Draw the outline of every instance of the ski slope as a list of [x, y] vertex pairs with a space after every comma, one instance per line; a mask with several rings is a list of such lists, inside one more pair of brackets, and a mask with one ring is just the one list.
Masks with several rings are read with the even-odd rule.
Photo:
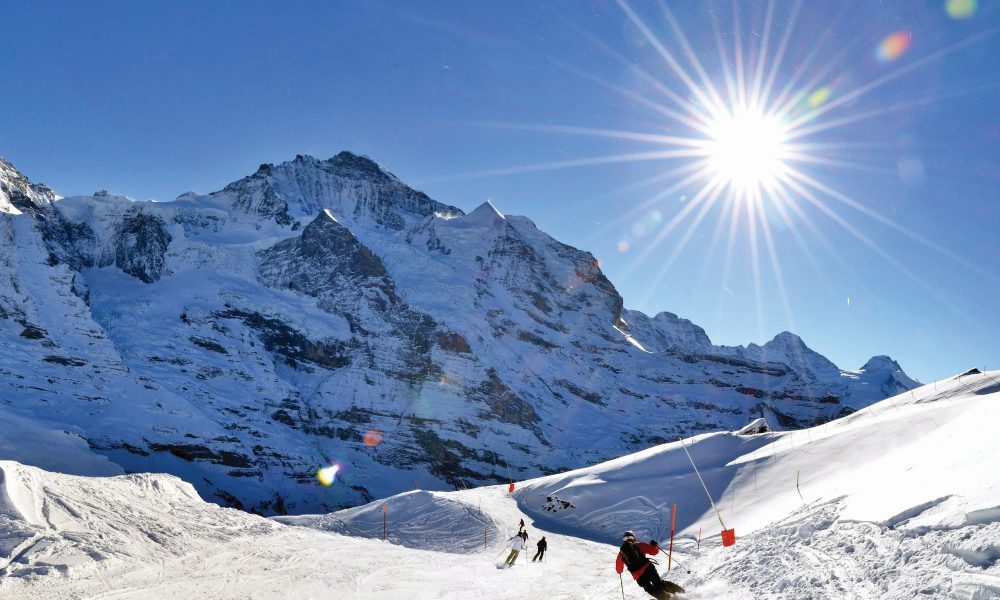
[[[671, 506], [678, 505], [674, 571], [665, 576], [689, 589], [686, 598], [959, 598], [979, 600], [1000, 597], [1000, 465], [995, 442], [1000, 419], [1000, 371], [952, 378], [889, 399], [850, 417], [807, 430], [753, 435], [715, 432], [684, 440], [727, 527], [737, 530], [737, 546], [723, 549], [719, 542], [720, 522], [678, 441], [583, 469], [522, 482], [509, 494], [505, 485], [452, 492], [413, 491], [335, 514], [267, 519], [203, 502], [191, 485], [173, 476], [144, 474], [98, 477], [57, 474], [11, 461], [0, 461], [0, 598], [470, 598], [606, 599], [623, 596], [613, 564], [620, 531], [633, 528], [642, 538], [668, 539]], [[496, 568], [521, 517], [528, 523], [530, 552], [508, 571]], [[533, 564], [528, 560], [541, 534], [550, 542], [546, 562]], [[626, 577], [623, 595], [634, 600], [646, 596]]]

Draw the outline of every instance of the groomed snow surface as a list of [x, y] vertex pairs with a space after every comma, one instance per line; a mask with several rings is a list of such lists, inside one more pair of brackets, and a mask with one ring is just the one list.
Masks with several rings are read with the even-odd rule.
[[[303, 598], [606, 599], [622, 597], [622, 588], [613, 566], [620, 532], [633, 528], [641, 539], [656, 538], [667, 544], [672, 506], [678, 504], [673, 572], [666, 576], [666, 557], [660, 557], [659, 572], [688, 589], [683, 598], [960, 598], [980, 600], [1000, 597], [1000, 462], [996, 443], [1000, 420], [1000, 371], [952, 378], [882, 402], [846, 418], [803, 431], [749, 435], [722, 433], [701, 435], [682, 442], [699, 467], [726, 526], [736, 529], [737, 545], [724, 549], [719, 542], [720, 523], [679, 441], [580, 470], [517, 483], [514, 495], [504, 485], [445, 493], [414, 491], [334, 514], [267, 519], [203, 502], [190, 484], [168, 475], [135, 474], [111, 477], [64, 476], [11, 461], [0, 461], [0, 596], [4, 598]], [[521, 517], [528, 525], [530, 548], [512, 569], [497, 569]], [[536, 541], [545, 534], [550, 547], [544, 563], [530, 563]], [[85, 446], [66, 433], [66, 449], [91, 462]], [[625, 574], [624, 598], [647, 597]], [[0, 420], [0, 433], [6, 434], [13, 422]], [[39, 432], [29, 438], [51, 439], [51, 433]], [[384, 516], [389, 541], [382, 541]]]

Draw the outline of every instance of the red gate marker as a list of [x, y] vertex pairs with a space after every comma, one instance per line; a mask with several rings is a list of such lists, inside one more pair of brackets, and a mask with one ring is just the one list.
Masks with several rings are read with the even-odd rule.
[[513, 493], [515, 488], [515, 485], [512, 481], [509, 485], [508, 493]]
[[730, 529], [721, 531], [722, 542], [724, 547], [734, 546], [736, 542], [735, 530], [733, 529]]

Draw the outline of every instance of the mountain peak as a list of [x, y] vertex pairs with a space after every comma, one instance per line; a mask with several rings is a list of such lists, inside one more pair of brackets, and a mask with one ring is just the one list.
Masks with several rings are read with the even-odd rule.
[[15, 214], [26, 212], [33, 213], [37, 207], [49, 204], [56, 200], [55, 194], [45, 185], [32, 183], [9, 161], [0, 156], [0, 212]]
[[862, 403], [870, 403], [886, 397], [891, 397], [920, 386], [920, 383], [905, 374], [898, 363], [888, 356], [884, 355], [879, 355], [871, 357], [856, 375], [871, 389], [867, 395], [859, 395], [857, 402]]
[[506, 217], [493, 206], [491, 202], [486, 201], [471, 212], [463, 215], [460, 211], [448, 212], [439, 212], [438, 216], [447, 227], [461, 229], [483, 229], [487, 230], [498, 229], [506, 223]]
[[481, 224], [491, 226], [505, 220], [505, 216], [488, 200], [478, 207], [463, 218], [463, 221], [468, 224]]
[[877, 355], [870, 358], [860, 370], [868, 372], [873, 371], [888, 371], [893, 372], [902, 370], [899, 364], [890, 357], [885, 355]]
[[748, 357], [767, 362], [776, 362], [786, 364], [814, 377], [832, 377], [839, 376], [839, 368], [826, 358], [807, 346], [799, 336], [784, 330], [762, 346], [751, 344], [747, 346], [745, 352]]
[[380, 182], [399, 181], [397, 177], [371, 158], [348, 151], [343, 151], [324, 161], [307, 154], [297, 154], [293, 159], [278, 164], [268, 163], [261, 163], [253, 176], [264, 177], [273, 175], [277, 172], [310, 167], [342, 177], [353, 179], [365, 179]]
[[328, 209], [346, 223], [356, 224], [360, 221], [367, 221], [379, 227], [397, 231], [402, 229], [408, 220], [421, 219], [439, 212], [459, 212], [455, 208], [434, 201], [424, 194], [405, 185], [395, 176], [370, 158], [344, 151], [327, 160], [320, 160], [308, 155], [299, 154], [294, 159], [276, 165], [262, 164], [254, 174], [232, 183], [211, 196], [223, 195], [235, 211], [265, 220], [273, 220], [280, 226], [290, 227], [299, 219], [312, 219], [324, 209]]
[[328, 165], [334, 167], [340, 175], [358, 178], [373, 179], [377, 181], [393, 180], [398, 181], [397, 177], [371, 158], [353, 153], [345, 150], [324, 162]]
[[701, 327], [668, 311], [661, 311], [651, 318], [638, 311], [626, 311], [623, 315], [631, 330], [632, 336], [642, 344], [647, 350], [663, 351], [674, 346], [686, 352], [694, 353], [706, 351], [712, 347], [710, 339]]
[[808, 349], [802, 339], [797, 335], [787, 331], [783, 331], [775, 336], [771, 341], [767, 342], [764, 346], [765, 348], [774, 347]]

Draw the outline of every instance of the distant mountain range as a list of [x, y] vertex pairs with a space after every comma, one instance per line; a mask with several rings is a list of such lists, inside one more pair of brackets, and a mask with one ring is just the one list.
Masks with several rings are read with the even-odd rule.
[[[0, 339], [0, 428], [29, 419], [85, 439], [90, 448], [129, 471], [165, 471], [189, 480], [207, 500], [267, 514], [328, 511], [411, 489], [448, 489], [527, 477], [580, 467], [692, 433], [740, 427], [762, 415], [778, 427], [800, 427], [840, 416], [917, 386], [890, 357], [875, 356], [858, 371], [842, 370], [786, 331], [762, 346], [716, 347], [700, 327], [666, 311], [653, 317], [623, 308], [623, 300], [591, 254], [556, 241], [524, 217], [504, 215], [488, 202], [468, 214], [415, 191], [367, 157], [344, 152], [326, 161], [303, 156], [279, 165], [263, 165], [253, 174], [209, 195], [184, 194], [171, 202], [137, 202], [107, 192], [62, 199], [0, 159]], [[323, 488], [315, 478], [317, 468], [340, 463], [337, 484]]]

